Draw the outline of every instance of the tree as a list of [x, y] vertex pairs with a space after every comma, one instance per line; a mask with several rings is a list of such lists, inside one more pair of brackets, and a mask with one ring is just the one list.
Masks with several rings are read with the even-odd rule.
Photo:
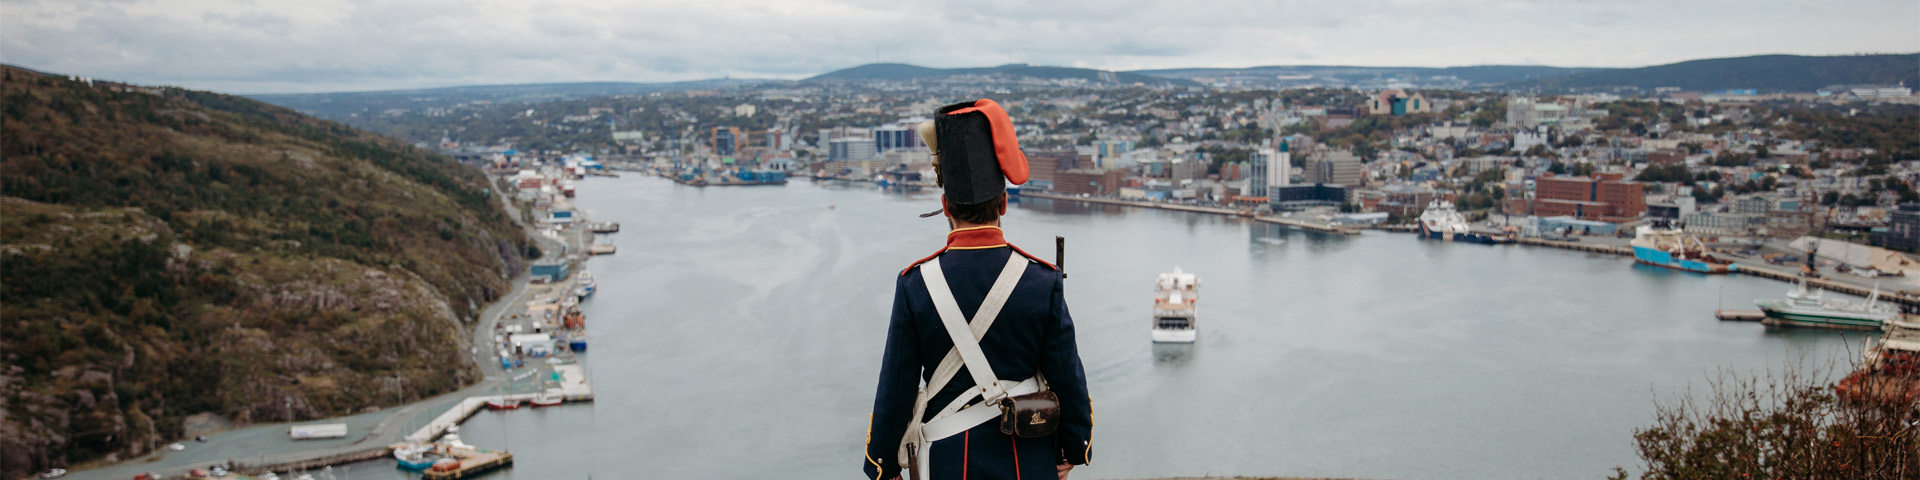
[[1565, 162], [1555, 161], [1548, 167], [1548, 172], [1557, 175], [1563, 175], [1567, 173], [1567, 169], [1564, 163]]
[[[1920, 477], [1920, 414], [1914, 399], [1886, 404], [1846, 401], [1836, 395], [1824, 376], [1790, 368], [1778, 373], [1743, 375], [1723, 370], [1709, 380], [1709, 391], [1703, 396], [1684, 394], [1657, 403], [1654, 425], [1634, 431], [1633, 444], [1646, 467], [1642, 479], [1656, 480], [1708, 478], [1821, 478], [1904, 479]], [[1617, 469], [1615, 478], [1625, 479], [1625, 472]]]

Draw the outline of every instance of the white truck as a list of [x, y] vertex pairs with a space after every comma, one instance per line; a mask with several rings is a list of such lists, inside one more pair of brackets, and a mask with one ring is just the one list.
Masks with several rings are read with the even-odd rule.
[[338, 438], [347, 436], [347, 425], [342, 423], [320, 424], [296, 425], [290, 427], [289, 432], [292, 439], [297, 440]]

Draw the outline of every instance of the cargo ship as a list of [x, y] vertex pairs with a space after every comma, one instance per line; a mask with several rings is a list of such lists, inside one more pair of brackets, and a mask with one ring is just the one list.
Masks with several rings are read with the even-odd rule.
[[1513, 238], [1502, 235], [1493, 235], [1471, 231], [1470, 224], [1450, 201], [1436, 199], [1429, 204], [1418, 220], [1421, 238], [1488, 244], [1501, 244], [1513, 242]]
[[1896, 307], [1879, 301], [1877, 285], [1863, 304], [1857, 304], [1841, 301], [1822, 300], [1822, 291], [1815, 289], [1809, 290], [1803, 278], [1794, 290], [1790, 290], [1784, 299], [1759, 300], [1755, 303], [1766, 314], [1762, 324], [1773, 326], [1790, 326], [1869, 330], [1877, 330], [1887, 323], [1898, 320], [1900, 315]]
[[1737, 272], [1737, 265], [1713, 256], [1703, 242], [1677, 228], [1660, 228], [1641, 226], [1636, 229], [1636, 236], [1630, 243], [1633, 249], [1636, 262], [1651, 265], [1699, 273], [1715, 274]]
[[1909, 318], [1902, 317], [1884, 323], [1885, 333], [1877, 342], [1870, 343], [1864, 351], [1861, 367], [1835, 384], [1836, 394], [1843, 400], [1899, 407], [1910, 407], [1920, 400], [1920, 324]]
[[1197, 294], [1199, 281], [1195, 275], [1182, 271], [1177, 265], [1173, 272], [1160, 274], [1156, 283], [1157, 290], [1153, 314], [1154, 321], [1151, 331], [1152, 340], [1156, 343], [1194, 343], [1197, 339]]

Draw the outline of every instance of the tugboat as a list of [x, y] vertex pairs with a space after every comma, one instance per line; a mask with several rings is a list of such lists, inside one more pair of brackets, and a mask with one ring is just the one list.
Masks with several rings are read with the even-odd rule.
[[1470, 223], [1458, 211], [1452, 202], [1437, 199], [1432, 201], [1419, 217], [1419, 225], [1421, 237], [1446, 241], [1457, 241], [1487, 244], [1501, 244], [1513, 242], [1510, 237], [1471, 232]]
[[1156, 295], [1153, 313], [1154, 321], [1151, 331], [1152, 341], [1156, 343], [1193, 343], [1197, 340], [1196, 305], [1199, 281], [1194, 274], [1184, 272], [1177, 265], [1173, 272], [1160, 274], [1156, 283]]
[[1885, 323], [1886, 334], [1876, 342], [1870, 343], [1864, 352], [1861, 368], [1845, 377], [1835, 386], [1836, 394], [1842, 399], [1855, 402], [1874, 403], [1898, 407], [1914, 405], [1920, 398], [1920, 324], [1909, 318], [1900, 318]]
[[1817, 289], [1809, 290], [1803, 278], [1794, 290], [1789, 291], [1785, 299], [1758, 300], [1755, 304], [1766, 314], [1762, 324], [1773, 326], [1792, 326], [1870, 330], [1877, 330], [1887, 323], [1898, 320], [1900, 315], [1896, 307], [1879, 301], [1877, 285], [1863, 304], [1853, 304], [1842, 301], [1822, 301], [1822, 291]]
[[1737, 265], [1712, 256], [1704, 243], [1676, 228], [1654, 228], [1647, 225], [1636, 228], [1636, 236], [1630, 243], [1633, 249], [1636, 262], [1651, 265], [1699, 273], [1716, 274], [1737, 271]]

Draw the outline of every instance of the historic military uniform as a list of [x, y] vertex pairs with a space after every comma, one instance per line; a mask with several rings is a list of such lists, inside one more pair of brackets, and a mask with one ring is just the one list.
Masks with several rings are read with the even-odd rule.
[[[944, 249], [916, 262], [899, 274], [877, 392], [869, 429], [863, 468], [870, 478], [912, 477], [902, 469], [909, 454], [935, 479], [1053, 479], [1058, 463], [1085, 464], [1089, 461], [1092, 413], [1071, 319], [1062, 292], [1062, 275], [1054, 266], [1007, 243], [1000, 228], [987, 226], [951, 230]], [[944, 107], [938, 111], [929, 143], [934, 149], [947, 204], [975, 206], [1005, 192], [1005, 182], [1024, 183], [1027, 169], [1006, 114], [989, 99]], [[1006, 397], [1031, 393], [1038, 389], [1051, 391], [1060, 405], [1052, 434], [1030, 438], [1002, 433], [999, 405], [1013, 405]], [[990, 376], [970, 371], [978, 357], [962, 362], [954, 340], [970, 332], [977, 340], [975, 355], [984, 357]], [[943, 324], [942, 310], [955, 319]], [[981, 310], [999, 309], [988, 319]], [[995, 385], [981, 389], [981, 380]]]

